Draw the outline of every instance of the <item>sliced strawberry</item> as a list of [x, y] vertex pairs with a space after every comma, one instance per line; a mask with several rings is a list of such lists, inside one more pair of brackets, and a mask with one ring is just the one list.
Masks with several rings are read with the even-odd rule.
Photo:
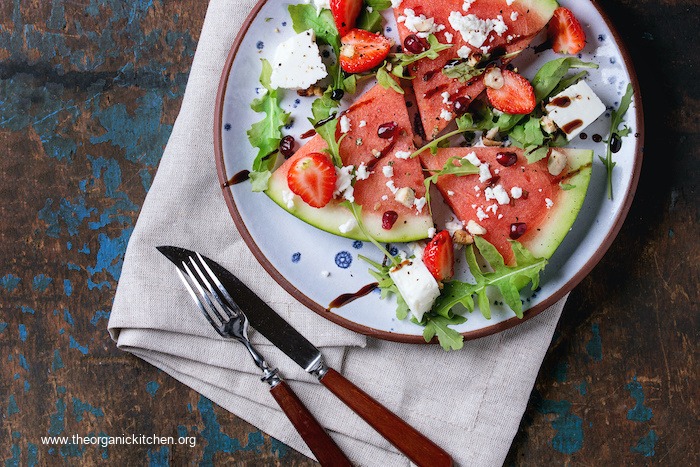
[[431, 239], [424, 250], [423, 261], [426, 266], [436, 280], [441, 281], [449, 280], [454, 274], [454, 253], [453, 242], [449, 232], [444, 230], [440, 232]]
[[354, 26], [363, 6], [363, 0], [330, 0], [330, 9], [334, 18], [339, 34], [341, 37], [346, 35]]
[[548, 27], [548, 38], [552, 45], [553, 50], [558, 53], [567, 54], [577, 54], [582, 51], [586, 43], [586, 35], [581, 25], [572, 12], [566, 8], [560, 7], [556, 9]]
[[301, 197], [301, 199], [312, 207], [321, 208], [328, 204], [332, 198], [335, 188], [337, 176], [334, 166], [326, 155], [319, 153], [311, 153], [298, 159], [290, 168], [287, 175], [287, 183], [292, 192]]
[[340, 63], [343, 70], [349, 73], [358, 73], [368, 71], [382, 63], [389, 53], [391, 46], [391, 42], [384, 36], [359, 29], [354, 29], [341, 38], [342, 46], [340, 52]]
[[503, 69], [502, 74], [503, 82], [500, 88], [487, 87], [487, 95], [490, 102], [494, 108], [503, 112], [510, 114], [528, 114], [534, 110], [536, 103], [534, 89], [528, 80], [522, 76], [509, 70]]

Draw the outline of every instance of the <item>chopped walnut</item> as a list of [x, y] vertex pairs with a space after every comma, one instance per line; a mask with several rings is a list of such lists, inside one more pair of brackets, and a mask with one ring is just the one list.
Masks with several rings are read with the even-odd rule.
[[461, 229], [454, 232], [453, 236], [453, 240], [456, 244], [465, 245], [471, 245], [474, 241], [473, 236], [464, 230]]

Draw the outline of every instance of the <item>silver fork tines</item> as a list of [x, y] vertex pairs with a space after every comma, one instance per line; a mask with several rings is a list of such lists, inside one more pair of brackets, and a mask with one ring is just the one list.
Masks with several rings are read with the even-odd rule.
[[236, 304], [203, 258], [198, 253], [196, 258], [189, 255], [188, 260], [181, 263], [186, 273], [177, 268], [178, 273], [182, 281], [208, 321], [222, 337], [234, 338], [243, 344], [249, 352], [255, 363], [264, 373], [262, 380], [267, 382], [273, 387], [280, 383], [281, 379], [277, 375], [278, 369], [271, 369], [261, 354], [253, 347], [248, 338], [248, 329], [249, 325], [247, 317]]

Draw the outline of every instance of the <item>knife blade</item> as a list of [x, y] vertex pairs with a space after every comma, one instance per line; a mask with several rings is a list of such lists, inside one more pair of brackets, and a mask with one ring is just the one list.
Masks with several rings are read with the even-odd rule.
[[[333, 369], [327, 366], [319, 349], [317, 348], [280, 316], [232, 273], [212, 259], [201, 256], [222, 284], [238, 307], [248, 316], [251, 326], [265, 337], [306, 371], [314, 376], [336, 396], [418, 466], [452, 466], [452, 459], [448, 453]], [[178, 248], [163, 254], [172, 255], [176, 258], [193, 253], [188, 250]]]

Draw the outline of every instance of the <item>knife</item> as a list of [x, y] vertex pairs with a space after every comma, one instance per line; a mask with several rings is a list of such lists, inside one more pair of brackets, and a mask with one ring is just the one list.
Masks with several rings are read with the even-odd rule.
[[[392, 412], [333, 369], [327, 366], [320, 351], [227, 269], [207, 257], [201, 256], [226, 289], [239, 308], [248, 316], [251, 326], [265, 337], [306, 371], [314, 376], [336, 396], [418, 466], [452, 466], [452, 460], [449, 454]], [[183, 250], [193, 255], [196, 253]]]
[[249, 321], [246, 313], [239, 309], [228, 294], [224, 293], [216, 282], [217, 278], [211, 276], [213, 272], [202, 256], [188, 250], [170, 246], [162, 246], [156, 248], [177, 266], [180, 278], [208, 321], [222, 337], [236, 339], [245, 346], [258, 367], [262, 370], [264, 375], [260, 380], [269, 384], [271, 394], [322, 466], [343, 467], [352, 467], [351, 462], [279, 374], [277, 369], [272, 369], [263, 356], [249, 341], [247, 333]]

